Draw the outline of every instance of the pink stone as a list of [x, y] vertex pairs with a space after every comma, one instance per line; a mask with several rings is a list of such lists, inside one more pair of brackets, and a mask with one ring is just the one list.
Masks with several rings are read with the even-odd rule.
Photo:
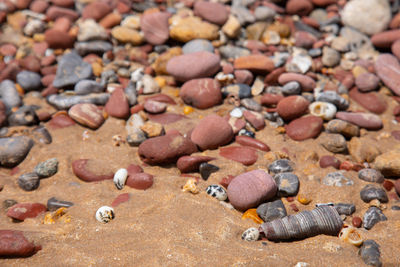
[[356, 88], [352, 88], [354, 89], [350, 90], [349, 95], [353, 100], [366, 109], [372, 112], [377, 114], [381, 114], [385, 112], [387, 107], [387, 103], [386, 102], [380, 94], [374, 92], [366, 93], [358, 92], [360, 91]]
[[129, 201], [130, 197], [130, 193], [124, 193], [119, 195], [113, 200], [113, 202], [111, 204], [112, 207], [116, 207], [121, 204], [125, 202]]
[[47, 210], [46, 206], [40, 203], [19, 203], [9, 208], [7, 212], [7, 216], [18, 220], [23, 221], [27, 218], [34, 218], [38, 216], [39, 214], [43, 213]]
[[168, 104], [175, 105], [177, 105], [176, 104], [175, 100], [171, 97], [165, 94], [161, 93], [159, 94], [158, 94], [145, 98], [145, 101], [150, 100], [151, 100]]
[[400, 95], [400, 65], [398, 59], [394, 56], [390, 54], [383, 54], [379, 55], [375, 63], [375, 69], [376, 73], [378, 76], [384, 83], [387, 86], [397, 95]]
[[126, 168], [128, 172], [128, 175], [132, 175], [134, 174], [143, 172], [143, 170], [139, 165], [133, 164], [131, 164]]
[[242, 129], [245, 128], [246, 125], [246, 121], [240, 118], [230, 117], [229, 116], [228, 122], [232, 128], [232, 129], [235, 135], [236, 134]]
[[244, 118], [250, 123], [252, 127], [253, 127], [257, 130], [262, 130], [265, 126], [265, 121], [264, 116], [260, 113], [252, 111], [246, 110], [243, 113]]
[[384, 126], [380, 117], [374, 114], [366, 113], [359, 113], [341, 112], [337, 112], [336, 114], [336, 118], [352, 123], [360, 127], [370, 130], [378, 130], [380, 129]]
[[316, 84], [314, 80], [308, 76], [300, 74], [294, 73], [284, 73], [279, 76], [278, 81], [281, 85], [283, 85], [287, 83], [292, 81], [296, 81], [300, 84], [302, 89], [305, 91], [312, 91], [316, 86]]
[[253, 74], [250, 71], [246, 70], [237, 70], [233, 72], [236, 80], [236, 83], [239, 83], [251, 85], [254, 77], [253, 78]]
[[64, 7], [72, 7], [74, 4], [74, 0], [51, 0], [51, 4], [52, 3], [57, 6]]
[[17, 48], [12, 44], [3, 44], [2, 46], [1, 44], [0, 50], [0, 54], [2, 54], [4, 56], [14, 56], [16, 54], [17, 50]]
[[64, 128], [67, 127], [72, 126], [76, 124], [68, 115], [64, 115], [60, 114], [60, 115], [55, 116], [50, 120], [48, 124], [51, 128], [56, 129]]
[[391, 49], [392, 53], [399, 59], [400, 59], [400, 39], [396, 41], [392, 44]]
[[125, 119], [129, 117], [130, 113], [129, 107], [129, 103], [123, 89], [119, 87], [117, 87], [113, 92], [110, 97], [105, 106], [105, 109], [110, 116], [122, 119]]
[[285, 120], [288, 121], [292, 120], [301, 116], [307, 112], [310, 102], [302, 96], [294, 95], [282, 99], [278, 104], [277, 107], [277, 111], [280, 117]]
[[302, 47], [308, 49], [312, 48], [313, 44], [317, 41], [317, 38], [313, 35], [307, 32], [303, 31], [296, 31], [295, 36], [295, 45], [298, 47]]
[[379, 79], [375, 74], [371, 73], [362, 73], [364, 74], [360, 74], [355, 80], [355, 83], [359, 90], [363, 92], [367, 92], [375, 90], [379, 85], [380, 80]]
[[140, 23], [141, 29], [147, 42], [154, 45], [160, 45], [164, 43], [168, 40], [169, 36], [169, 27], [168, 20], [171, 14], [164, 12], [154, 12], [152, 13], [145, 13], [141, 18]]
[[197, 108], [204, 109], [209, 108], [221, 103], [222, 99], [221, 90], [219, 82], [213, 79], [209, 78], [202, 78], [200, 79], [195, 79], [185, 82], [181, 88], [180, 92], [180, 96], [185, 103], [193, 106]]
[[49, 3], [47, 1], [43, 0], [36, 0], [32, 2], [29, 8], [34, 12], [39, 13], [44, 13], [49, 6]]
[[167, 104], [160, 102], [151, 100], [147, 100], [144, 105], [145, 112], [146, 111], [150, 113], [156, 114], [165, 112], [167, 108]]
[[53, 21], [60, 17], [66, 17], [72, 22], [78, 19], [79, 15], [76, 11], [72, 10], [72, 9], [54, 6], [52, 6], [46, 10], [46, 15], [49, 20], [53, 20]]
[[291, 15], [307, 16], [313, 9], [313, 4], [308, 0], [289, 0], [286, 4], [286, 12]]
[[319, 164], [321, 168], [333, 167], [337, 169], [339, 169], [341, 162], [336, 157], [328, 155], [325, 155], [320, 158]]
[[263, 95], [260, 100], [261, 104], [267, 106], [273, 106], [277, 105], [279, 101], [281, 101], [284, 97], [283, 95], [277, 94], [273, 94], [267, 93]]
[[259, 140], [246, 136], [236, 136], [235, 138], [235, 142], [241, 145], [246, 146], [247, 146], [261, 150], [266, 152], [270, 151], [270, 148], [266, 144]]
[[173, 123], [186, 118], [184, 115], [173, 113], [171, 113], [167, 112], [169, 113], [153, 114], [148, 114], [149, 121], [150, 120], [164, 125], [167, 124]]
[[219, 153], [221, 156], [226, 158], [243, 164], [244, 165], [249, 166], [255, 163], [256, 162], [258, 157], [255, 149], [249, 147], [241, 146], [234, 146], [230, 147], [221, 147]]
[[294, 120], [289, 123], [286, 127], [286, 134], [292, 139], [298, 141], [307, 140], [305, 139], [313, 138], [317, 137], [320, 133], [322, 129], [323, 124], [323, 120], [321, 118], [314, 116], [308, 116], [306, 117], [302, 117]]
[[29, 242], [24, 235], [22, 231], [10, 230], [0, 230], [0, 257], [3, 258], [27, 257], [31, 256], [41, 249], [41, 245], [36, 245], [32, 242]]
[[390, 48], [393, 43], [397, 40], [400, 39], [400, 30], [398, 29], [394, 30], [391, 30], [378, 33], [374, 34], [371, 38], [371, 43], [372, 41], [373, 45], [379, 48]]
[[229, 12], [225, 5], [221, 4], [222, 3], [217, 3], [202, 1], [196, 1], [194, 5], [194, 14], [204, 19], [205, 20], [218, 25], [223, 25], [227, 20], [229, 16]]
[[114, 173], [109, 170], [107, 162], [102, 160], [92, 159], [79, 159], [72, 162], [72, 169], [74, 174], [80, 179], [86, 182], [93, 182], [113, 179]]
[[84, 126], [88, 127], [92, 129], [96, 129], [100, 127], [103, 123], [105, 121], [102, 110], [100, 108], [93, 104], [87, 103], [82, 103], [80, 104], [76, 104], [71, 107], [68, 112], [68, 115], [74, 120]]
[[85, 7], [82, 12], [82, 18], [85, 19], [93, 19], [97, 21], [104, 17], [108, 14], [112, 12], [112, 8], [108, 5], [107, 4], [100, 1], [95, 1], [85, 6]]
[[147, 173], [141, 172], [143, 173], [139, 173], [133, 174], [128, 176], [126, 183], [127, 186], [140, 190], [145, 190], [149, 188], [153, 185], [153, 181], [154, 181], [153, 175]]
[[257, 207], [259, 204], [264, 202], [272, 198], [276, 195], [277, 190], [277, 186], [272, 176], [268, 174], [262, 170], [254, 170], [249, 172], [244, 173], [237, 176], [229, 183], [227, 190], [228, 197], [231, 204], [237, 209], [241, 211], [244, 211], [248, 209]]
[[197, 172], [201, 163], [208, 162], [215, 159], [215, 158], [207, 156], [183, 156], [178, 159], [177, 163], [177, 167], [181, 172], [182, 173], [193, 172]]

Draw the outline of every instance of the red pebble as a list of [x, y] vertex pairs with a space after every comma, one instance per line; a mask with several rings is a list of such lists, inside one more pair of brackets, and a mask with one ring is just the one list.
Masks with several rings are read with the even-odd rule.
[[20, 204], [16, 204], [10, 208], [7, 212], [7, 216], [17, 220], [23, 221], [27, 218], [34, 218], [36, 217], [47, 210], [46, 206], [40, 203], [18, 203]]
[[50, 127], [54, 129], [58, 129], [67, 127], [72, 126], [76, 124], [68, 115], [61, 114], [56, 116], [55, 116], [50, 120], [49, 125]]
[[400, 179], [399, 179], [395, 181], [394, 186], [397, 193], [398, 194], [400, 195]]
[[295, 212], [298, 212], [299, 210], [296, 204], [294, 203], [292, 203], [289, 205], [291, 209]]
[[232, 175], [228, 175], [227, 177], [222, 178], [220, 182], [218, 183], [221, 185], [226, 188], [227, 188], [229, 184], [229, 183], [236, 177]]
[[247, 166], [254, 164], [257, 160], [258, 157], [256, 152], [257, 151], [252, 148], [246, 147], [222, 147], [219, 154], [223, 157], [243, 164]]
[[137, 189], [141, 190], [145, 190], [149, 188], [153, 185], [153, 181], [154, 181], [153, 175], [146, 173], [142, 172], [144, 173], [138, 173], [131, 175], [128, 176], [126, 183], [127, 186]]
[[336, 158], [333, 156], [327, 155], [320, 157], [320, 161], [319, 164], [321, 168], [326, 168], [331, 166], [337, 169], [341, 168], [340, 167], [341, 162]]
[[354, 164], [348, 161], [345, 161], [341, 163], [339, 168], [340, 170], [344, 170], [348, 171], [353, 170]]
[[270, 148], [264, 143], [256, 139], [246, 136], [236, 136], [235, 138], [235, 142], [241, 145], [246, 146], [252, 147], [266, 152], [270, 151]]
[[358, 228], [361, 227], [362, 223], [362, 219], [360, 217], [356, 216], [354, 218], [353, 216], [352, 223], [353, 226]]
[[116, 207], [121, 204], [125, 202], [129, 201], [130, 197], [130, 193], [123, 193], [125, 194], [121, 194], [115, 198], [111, 204], [112, 207]]
[[391, 191], [394, 186], [394, 183], [392, 181], [388, 180], [384, 180], [383, 184], [382, 185], [385, 189], [387, 191]]
[[17, 257], [27, 257], [31, 256], [41, 249], [41, 245], [36, 245], [32, 242], [29, 242], [24, 235], [22, 231], [10, 230], [0, 230], [0, 258]]

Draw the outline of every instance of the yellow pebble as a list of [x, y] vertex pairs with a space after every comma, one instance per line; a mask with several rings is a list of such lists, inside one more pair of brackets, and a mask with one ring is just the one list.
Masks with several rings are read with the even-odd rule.
[[182, 191], [185, 192], [190, 192], [194, 194], [197, 194], [199, 191], [196, 184], [197, 183], [195, 179], [188, 179], [186, 183], [183, 187]]
[[279, 134], [284, 134], [286, 131], [284, 127], [281, 126], [276, 128], [276, 132]]
[[154, 78], [155, 80], [158, 84], [160, 88], [164, 87], [166, 85], [166, 81], [165, 78], [157, 76], [157, 77]]
[[300, 203], [304, 205], [308, 205], [312, 200], [313, 199], [308, 198], [305, 196], [301, 194], [299, 194], [297, 198]]
[[100, 63], [96, 62], [93, 62], [92, 65], [93, 74], [98, 77], [101, 75], [103, 68]]
[[33, 35], [33, 40], [36, 42], [43, 42], [45, 39], [45, 35], [40, 33], [37, 33]]
[[18, 94], [21, 96], [25, 95], [23, 94], [25, 93], [23, 88], [17, 83], [15, 84]]
[[186, 116], [187, 115], [193, 112], [194, 111], [193, 107], [189, 106], [185, 106], [183, 110], [183, 112]]

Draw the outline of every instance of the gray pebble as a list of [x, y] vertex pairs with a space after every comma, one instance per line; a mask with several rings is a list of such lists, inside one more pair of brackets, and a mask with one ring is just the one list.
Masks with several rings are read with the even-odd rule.
[[298, 176], [294, 174], [289, 172], [281, 172], [283, 173], [279, 173], [274, 176], [274, 179], [278, 187], [278, 196], [286, 197], [287, 196], [293, 196], [297, 194], [299, 187], [299, 181]]
[[144, 132], [142, 131], [138, 131], [127, 135], [126, 140], [129, 145], [134, 147], [138, 147], [141, 143], [145, 141], [147, 138]]
[[363, 169], [358, 172], [358, 177], [362, 180], [369, 182], [379, 183], [383, 183], [384, 181], [384, 177], [381, 172], [375, 169], [367, 168]]
[[18, 203], [16, 200], [12, 199], [7, 199], [3, 201], [3, 208], [6, 210], [11, 207]]
[[346, 140], [341, 134], [329, 133], [325, 133], [327, 134], [322, 134], [320, 137], [320, 142], [323, 147], [329, 151], [333, 153], [343, 153], [347, 151], [347, 145]]
[[262, 106], [252, 98], [243, 98], [245, 99], [241, 99], [240, 104], [246, 108], [246, 109], [256, 111], [262, 111]]
[[137, 91], [135, 85], [130, 81], [127, 87], [126, 87], [124, 91], [127, 98], [130, 106], [137, 104]]
[[286, 94], [287, 95], [297, 95], [301, 93], [301, 87], [299, 83], [295, 81], [293, 81], [285, 84], [282, 88], [282, 93]]
[[380, 246], [373, 240], [368, 239], [364, 241], [358, 252], [362, 259], [366, 265], [378, 267], [382, 266], [382, 264], [380, 258]]
[[218, 171], [220, 167], [204, 162], [202, 163], [201, 163], [199, 167], [199, 171], [203, 180], [207, 180], [211, 174]]
[[42, 162], [35, 166], [34, 171], [40, 178], [45, 178], [50, 177], [57, 173], [58, 169], [58, 159], [56, 158], [52, 158], [43, 162]]
[[231, 45], [225, 45], [227, 46], [223, 46], [219, 47], [219, 51], [221, 55], [222, 58], [230, 59], [229, 58], [235, 59], [239, 57], [246, 56], [251, 54], [249, 50], [245, 48], [235, 46]]
[[360, 197], [364, 202], [368, 203], [373, 200], [376, 199], [383, 203], [389, 202], [388, 201], [388, 197], [384, 189], [376, 186], [372, 184], [367, 184], [360, 192]]
[[338, 203], [334, 205], [334, 206], [339, 214], [341, 215], [345, 215], [349, 216], [355, 212], [356, 210], [356, 208], [354, 204], [346, 203]]
[[52, 105], [61, 110], [66, 109], [68, 109], [74, 105], [80, 103], [89, 103], [97, 105], [105, 105], [109, 99], [110, 95], [109, 93], [97, 93], [99, 94], [77, 95], [60, 94], [52, 95], [48, 96], [47, 101]]
[[354, 184], [354, 182], [350, 179], [346, 177], [341, 173], [343, 172], [330, 172], [332, 173], [328, 173], [322, 180], [322, 183], [329, 186], [334, 186], [339, 187], [346, 186], [350, 186]]
[[75, 52], [71, 52], [63, 55], [61, 59], [58, 63], [58, 66], [55, 78], [53, 82], [53, 86], [57, 88], [61, 88], [69, 86], [74, 85], [80, 80], [87, 79], [92, 76], [92, 68], [90, 64], [83, 61], [82, 57]]
[[0, 83], [0, 93], [1, 101], [3, 102], [6, 107], [7, 111], [9, 111], [14, 107], [20, 106], [22, 102], [14, 83], [10, 80], [5, 80]]
[[363, 217], [363, 227], [368, 230], [369, 230], [376, 224], [381, 221], [386, 221], [387, 219], [387, 218], [379, 208], [372, 206], [366, 212]]
[[275, 10], [265, 6], [258, 6], [254, 11], [254, 13], [256, 20], [261, 21], [272, 21], [274, 18], [276, 14]]
[[349, 106], [349, 102], [345, 99], [333, 91], [326, 91], [318, 94], [316, 98], [316, 101], [328, 102], [334, 104], [338, 109], [339, 110], [346, 110]]
[[34, 144], [33, 140], [27, 137], [23, 136], [18, 136], [16, 137], [0, 138], [0, 165], [6, 167], [14, 167], [24, 160], [27, 155]]
[[316, 48], [308, 50], [308, 54], [312, 57], [318, 57], [322, 55], [322, 50], [319, 48]]
[[182, 50], [183, 54], [188, 54], [197, 52], [206, 51], [213, 53], [214, 52], [214, 48], [210, 41], [209, 41], [205, 39], [195, 39], [188, 42], [184, 45], [183, 44]]
[[10, 114], [8, 118], [8, 122], [10, 126], [29, 126], [33, 125], [38, 124], [39, 120], [36, 114], [35, 109], [37, 109], [33, 106], [22, 106], [16, 111]]
[[282, 201], [283, 200], [278, 199], [270, 202], [264, 203], [258, 206], [257, 210], [257, 214], [258, 214], [260, 218], [262, 218], [264, 222], [268, 222], [281, 218], [286, 217], [287, 215], [286, 209]]
[[269, 171], [276, 174], [276, 173], [289, 172], [293, 171], [294, 164], [292, 161], [285, 159], [280, 159], [271, 163], [268, 167]]
[[24, 70], [18, 73], [16, 79], [17, 83], [25, 90], [27, 91], [36, 90], [40, 89], [42, 86], [41, 81], [41, 77], [38, 73]]
[[118, 77], [114, 70], [110, 69], [110, 70], [103, 71], [101, 74], [101, 84], [105, 85], [104, 86], [109, 83], [113, 83], [118, 82]]
[[32, 172], [33, 173], [26, 173], [21, 175], [18, 179], [18, 184], [20, 188], [26, 191], [32, 191], [38, 188], [40, 184], [40, 180], [38, 175], [36, 173]]
[[322, 62], [324, 66], [330, 67], [334, 67], [340, 63], [341, 56], [339, 52], [327, 46], [324, 46], [322, 54]]
[[74, 92], [78, 95], [86, 95], [92, 93], [99, 93], [104, 91], [104, 85], [95, 81], [91, 80], [80, 80], [74, 87]]
[[71, 202], [59, 200], [54, 197], [48, 199], [47, 204], [47, 209], [50, 211], [54, 211], [58, 209], [63, 207], [67, 208], [72, 206], [75, 205]]
[[394, 205], [390, 208], [395, 211], [399, 211], [400, 210], [400, 206]]
[[32, 131], [32, 136], [35, 141], [45, 144], [49, 144], [52, 143], [52, 137], [48, 130], [43, 126], [36, 126]]

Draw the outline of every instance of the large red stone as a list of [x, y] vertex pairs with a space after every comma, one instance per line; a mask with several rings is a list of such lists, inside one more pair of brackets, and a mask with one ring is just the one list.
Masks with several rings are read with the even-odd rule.
[[289, 121], [299, 117], [306, 113], [308, 109], [310, 102], [302, 96], [294, 95], [293, 96], [289, 96], [283, 99], [278, 103], [277, 107], [277, 111], [280, 117], [286, 121]]
[[132, 188], [138, 189], [141, 190], [145, 190], [149, 188], [153, 185], [153, 181], [154, 181], [153, 175], [147, 173], [141, 172], [143, 173], [139, 173], [133, 174], [128, 176], [126, 183], [126, 185]]
[[66, 17], [72, 22], [78, 19], [79, 18], [79, 14], [75, 11], [71, 9], [67, 8], [60, 7], [54, 6], [52, 6], [46, 10], [46, 15], [49, 20], [55, 20], [58, 18], [62, 17]]
[[277, 105], [279, 101], [281, 101], [284, 97], [283, 95], [277, 94], [273, 94], [267, 93], [263, 95], [260, 100], [261, 104], [267, 106], [273, 106]]
[[224, 147], [220, 148], [220, 152], [219, 153], [221, 156], [226, 158], [243, 164], [247, 166], [254, 164], [257, 160], [258, 157], [255, 149], [249, 147], [241, 146], [233, 146], [231, 147]]
[[382, 119], [378, 116], [374, 114], [366, 113], [361, 113], [341, 112], [337, 112], [336, 114], [336, 118], [352, 123], [360, 127], [370, 130], [378, 130], [382, 128], [383, 124]]
[[40, 203], [18, 203], [8, 209], [7, 214], [7, 216], [17, 220], [23, 221], [27, 218], [34, 218], [38, 216], [39, 214], [43, 213], [47, 210], [46, 206]]
[[313, 9], [313, 4], [308, 0], [289, 0], [286, 5], [286, 12], [291, 15], [307, 16]]
[[387, 103], [386, 102], [380, 94], [374, 92], [366, 93], [358, 92], [360, 91], [356, 88], [352, 88], [354, 89], [350, 90], [349, 95], [353, 100], [366, 109], [372, 112], [377, 114], [381, 114], [385, 112], [387, 107]]
[[151, 13], [146, 13], [142, 15], [140, 22], [141, 29], [147, 42], [154, 45], [160, 45], [164, 43], [168, 40], [169, 36], [169, 27], [168, 20], [171, 14], [164, 12], [153, 12]]
[[50, 29], [45, 32], [45, 40], [51, 49], [52, 48], [57, 49], [59, 48], [64, 49], [73, 47], [76, 38], [70, 35], [66, 32], [54, 29]]
[[185, 103], [193, 106], [197, 108], [204, 109], [209, 108], [221, 103], [222, 99], [221, 90], [219, 82], [213, 79], [209, 78], [203, 78], [201, 79], [195, 79], [185, 82], [181, 88], [180, 92], [180, 96]]
[[107, 162], [103, 160], [93, 159], [79, 159], [72, 162], [72, 169], [74, 174], [80, 179], [86, 182], [93, 182], [111, 179], [113, 179], [114, 173], [110, 171], [109, 167]]
[[265, 126], [265, 121], [264, 116], [260, 113], [252, 111], [246, 110], [243, 113], [243, 115], [246, 121], [250, 123], [252, 127], [253, 127], [257, 130], [260, 130], [264, 128]]
[[41, 245], [36, 245], [32, 242], [29, 242], [24, 235], [22, 231], [10, 230], [0, 230], [0, 258], [19, 257], [27, 257], [31, 256], [41, 249]]
[[296, 119], [289, 123], [286, 127], [286, 132], [289, 137], [294, 140], [299, 141], [317, 137], [320, 133], [322, 129], [323, 124], [323, 120], [321, 118], [314, 116], [306, 116], [308, 117], [303, 117]]

